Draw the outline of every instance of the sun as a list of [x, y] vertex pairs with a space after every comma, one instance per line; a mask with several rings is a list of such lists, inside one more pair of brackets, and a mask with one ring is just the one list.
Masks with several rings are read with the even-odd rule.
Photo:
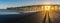
[[45, 10], [48, 10], [49, 11], [51, 7], [52, 6], [45, 6]]

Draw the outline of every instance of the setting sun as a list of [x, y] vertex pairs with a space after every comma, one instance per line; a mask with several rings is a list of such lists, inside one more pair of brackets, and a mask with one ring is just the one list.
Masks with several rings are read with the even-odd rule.
[[45, 10], [50, 10], [51, 6], [45, 6]]

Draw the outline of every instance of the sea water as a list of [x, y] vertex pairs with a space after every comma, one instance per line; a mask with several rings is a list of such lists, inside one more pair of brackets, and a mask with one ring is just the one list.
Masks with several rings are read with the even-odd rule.
[[19, 11], [15, 10], [0, 10], [0, 15], [9, 14], [19, 14]]

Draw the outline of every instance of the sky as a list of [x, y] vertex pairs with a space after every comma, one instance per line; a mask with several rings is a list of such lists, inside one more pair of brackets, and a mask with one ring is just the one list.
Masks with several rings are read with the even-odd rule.
[[9, 7], [17, 7], [22, 6], [33, 5], [38, 5], [43, 4], [47, 2], [48, 3], [56, 4], [60, 4], [60, 0], [0, 0], [0, 9], [5, 9]]

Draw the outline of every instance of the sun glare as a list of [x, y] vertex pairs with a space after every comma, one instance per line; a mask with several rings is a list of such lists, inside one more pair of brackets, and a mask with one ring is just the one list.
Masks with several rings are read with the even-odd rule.
[[50, 10], [51, 6], [45, 6], [45, 10]]
[[52, 3], [50, 2], [47, 2], [43, 3], [43, 5], [52, 5]]

